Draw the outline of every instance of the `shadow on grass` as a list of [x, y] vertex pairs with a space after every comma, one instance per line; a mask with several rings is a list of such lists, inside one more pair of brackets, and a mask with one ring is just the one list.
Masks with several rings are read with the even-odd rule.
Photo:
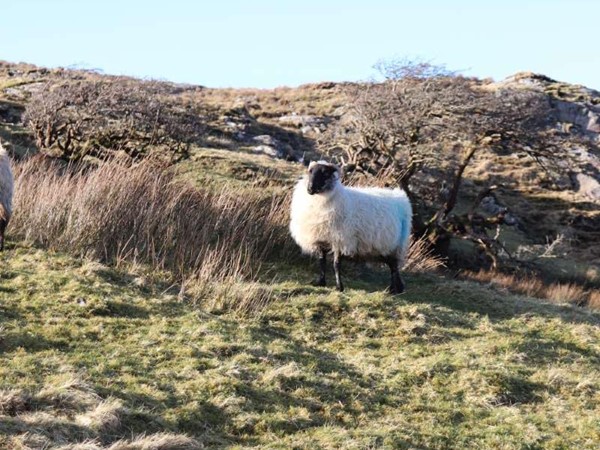
[[[402, 273], [406, 286], [406, 293], [391, 298], [416, 304], [440, 305], [456, 312], [456, 317], [450, 317], [446, 312], [446, 319], [463, 322], [461, 326], [467, 326], [467, 321], [459, 319], [465, 317], [465, 313], [475, 313], [482, 316], [486, 316], [493, 322], [499, 322], [517, 317], [531, 315], [550, 318], [558, 318], [568, 323], [577, 323], [600, 326], [600, 313], [585, 308], [551, 303], [540, 299], [532, 299], [513, 294], [505, 294], [476, 282], [456, 281], [442, 275], [428, 274], [410, 274]], [[387, 270], [382, 265], [348, 261], [345, 265], [343, 275], [346, 291], [350, 295], [356, 295], [357, 290], [369, 294], [384, 292], [389, 282]], [[328, 286], [316, 288], [310, 285], [316, 273], [316, 259], [305, 259], [293, 273], [288, 267], [284, 272], [290, 280], [296, 281], [303, 286], [289, 290], [287, 297], [314, 294], [326, 294], [336, 291], [333, 282], [332, 270], [328, 268]]]
[[596, 350], [593, 346], [584, 347], [557, 337], [550, 338], [544, 335], [538, 330], [529, 330], [523, 334], [524, 340], [517, 348], [519, 352], [527, 355], [527, 360], [534, 364], [541, 364], [555, 361], [559, 359], [567, 363], [573, 363], [583, 360], [593, 366], [600, 367], [600, 352]]
[[522, 316], [536, 316], [550, 318], [558, 318], [567, 323], [595, 325], [600, 325], [600, 314], [584, 308], [574, 306], [554, 304], [543, 300], [531, 299], [511, 294], [504, 295], [474, 282], [456, 282], [440, 276], [437, 280], [432, 276], [410, 276], [408, 280], [407, 292], [401, 296], [410, 303], [422, 303], [442, 305], [462, 313], [474, 313], [487, 317], [493, 322], [499, 322]]
[[90, 428], [73, 422], [54, 417], [50, 420], [45, 416], [41, 416], [35, 421], [35, 416], [26, 421], [19, 417], [0, 416], [0, 435], [9, 436], [22, 435], [26, 433], [36, 434], [40, 434], [48, 438], [56, 440], [58, 442], [75, 442], [84, 440], [89, 438], [95, 434]]
[[2, 334], [0, 341], [0, 354], [12, 352], [21, 349], [27, 352], [35, 353], [50, 350], [57, 350], [61, 352], [65, 352], [71, 349], [72, 343], [68, 338], [63, 338], [49, 339], [40, 335], [27, 332], [10, 331]]

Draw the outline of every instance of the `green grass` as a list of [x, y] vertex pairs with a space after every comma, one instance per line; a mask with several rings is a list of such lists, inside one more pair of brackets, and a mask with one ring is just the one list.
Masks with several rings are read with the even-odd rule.
[[[314, 268], [308, 261], [290, 258], [286, 263], [266, 263], [260, 281], [213, 289], [201, 301], [192, 303], [180, 289], [141, 267], [110, 267], [10, 241], [7, 251], [0, 255], [0, 449], [46, 449], [86, 442], [79, 450], [226, 448], [407, 448], [594, 449], [600, 447], [600, 312], [516, 296], [496, 288], [429, 275], [407, 275], [408, 293], [397, 297], [385, 296], [386, 272], [349, 264], [345, 268], [346, 293], [310, 286]], [[253, 143], [246, 147], [225, 136], [211, 143], [231, 150], [193, 147], [190, 158], [179, 164], [181, 175], [201, 186], [234, 186], [242, 196], [251, 190], [272, 192], [291, 187], [301, 166], [252, 154]], [[196, 95], [222, 110], [235, 106], [239, 96], [256, 99], [254, 134], [271, 134], [292, 144], [307, 144], [288, 130], [278, 129], [278, 116], [292, 113], [330, 115], [345, 102], [338, 88], [307, 86], [298, 89], [254, 90], [202, 90]], [[548, 219], [535, 222], [553, 229], [562, 213], [575, 204], [569, 196], [552, 199], [515, 189], [506, 193], [516, 211], [549, 211]], [[554, 273], [596, 280], [595, 267], [557, 258], [547, 263]], [[0, 134], [20, 156], [34, 145], [25, 128], [4, 123]], [[516, 185], [534, 186], [539, 180], [516, 165], [499, 174]], [[267, 303], [254, 316], [232, 306], [245, 293], [252, 310], [254, 294]], [[526, 234], [504, 229], [502, 237], [512, 249], [532, 242]], [[474, 181], [488, 179], [490, 168], [484, 164], [473, 176]], [[2, 88], [19, 86], [20, 80], [0, 81]], [[546, 235], [533, 227], [532, 235]]]
[[191, 157], [178, 165], [181, 176], [188, 179], [197, 185], [202, 187], [211, 186], [221, 187], [226, 185], [245, 190], [251, 189], [255, 187], [271, 187], [292, 186], [296, 179], [300, 177], [303, 166], [282, 160], [278, 160], [267, 156], [248, 153], [241, 150], [233, 151], [219, 149], [199, 148], [193, 148], [190, 153]]
[[[278, 298], [257, 319], [217, 314], [192, 306], [165, 285], [150, 281], [140, 273], [119, 270], [14, 243], [0, 257], [0, 388], [30, 400], [12, 410], [0, 400], [0, 447], [10, 448], [31, 441], [43, 448], [95, 438], [102, 445], [143, 433], [185, 433], [206, 446], [244, 448], [596, 448], [600, 442], [600, 313], [501, 294], [476, 284], [423, 275], [407, 277], [408, 293], [394, 298], [379, 292], [386, 282], [385, 272], [349, 268], [347, 293], [309, 286], [310, 266], [286, 266], [273, 287]], [[111, 410], [112, 416], [98, 414], [99, 404]], [[105, 417], [117, 417], [116, 425]]]

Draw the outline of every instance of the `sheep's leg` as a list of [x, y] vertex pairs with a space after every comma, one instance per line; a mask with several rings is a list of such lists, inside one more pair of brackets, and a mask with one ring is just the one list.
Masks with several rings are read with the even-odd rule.
[[4, 237], [6, 228], [9, 222], [5, 219], [0, 219], [0, 251], [4, 251]]
[[389, 290], [392, 295], [400, 294], [404, 292], [404, 284], [400, 275], [399, 270], [398, 263], [398, 259], [392, 256], [387, 258], [385, 260], [390, 269], [391, 275], [391, 281]]
[[321, 252], [319, 258], [319, 277], [314, 283], [315, 286], [326, 286], [326, 278], [327, 250], [325, 249], [321, 249]]
[[334, 267], [336, 282], [336, 287], [339, 292], [343, 291], [344, 287], [341, 280], [341, 273], [340, 275], [341, 267], [341, 256], [339, 252], [334, 252]]

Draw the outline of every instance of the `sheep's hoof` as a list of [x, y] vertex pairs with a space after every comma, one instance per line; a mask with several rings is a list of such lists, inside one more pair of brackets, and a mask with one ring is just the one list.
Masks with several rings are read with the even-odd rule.
[[337, 285], [336, 288], [339, 292], [343, 292], [344, 290], [344, 286], [342, 285]]
[[318, 278], [312, 282], [312, 285], [318, 287], [322, 287], [326, 286], [326, 280], [323, 278]]
[[404, 293], [404, 286], [400, 286], [398, 287], [394, 286], [390, 286], [387, 290], [387, 292], [391, 295], [398, 295]]

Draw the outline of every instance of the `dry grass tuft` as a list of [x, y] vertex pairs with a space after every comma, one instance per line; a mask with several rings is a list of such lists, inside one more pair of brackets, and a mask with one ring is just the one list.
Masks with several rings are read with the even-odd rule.
[[495, 271], [486, 271], [482, 270], [478, 272], [465, 272], [463, 275], [467, 278], [484, 283], [488, 283], [496, 287], [507, 289], [511, 291], [531, 297], [544, 298], [545, 287], [543, 283], [540, 279], [530, 276], [521, 276], [503, 273]]
[[6, 415], [13, 416], [27, 410], [31, 407], [31, 396], [26, 392], [19, 390], [12, 389], [10, 390], [4, 390], [0, 391], [0, 415]]
[[291, 379], [293, 378], [302, 376], [302, 369], [296, 362], [292, 362], [281, 366], [276, 367], [271, 370], [264, 373], [261, 378], [261, 383], [268, 385], [272, 385], [276, 383], [281, 380]]
[[197, 450], [203, 448], [201, 444], [195, 440], [184, 435], [169, 433], [157, 433], [145, 436], [140, 436], [130, 440], [120, 440], [108, 446], [104, 446], [93, 440], [89, 440], [79, 443], [57, 447], [57, 450]]
[[151, 435], [138, 437], [131, 440], [125, 440], [119, 441], [111, 445], [107, 450], [196, 450], [203, 447], [195, 440], [184, 435], [169, 433], [157, 433]]
[[257, 282], [247, 283], [233, 283], [222, 283], [216, 286], [211, 297], [211, 302], [210, 309], [225, 311], [231, 312], [241, 317], [249, 317], [247, 316], [259, 317], [269, 304], [276, 300], [277, 296], [272, 287]]
[[[138, 437], [130, 440], [115, 440], [130, 433], [124, 427], [121, 419], [126, 411], [120, 400], [112, 398], [103, 399], [78, 377], [68, 372], [49, 379], [37, 392], [31, 393], [24, 390], [12, 390], [0, 391], [0, 431], [8, 433], [4, 438], [0, 432], [0, 448], [28, 449], [47, 448], [58, 448], [64, 450], [184, 450], [200, 448], [200, 443], [186, 436], [168, 433], [161, 433]], [[55, 447], [68, 442], [72, 444]]]
[[50, 248], [113, 263], [128, 262], [148, 264], [156, 269], [170, 271], [177, 281], [191, 280], [202, 283], [219, 282], [230, 279], [252, 279], [266, 259], [276, 254], [283, 255], [289, 240], [287, 233], [287, 196], [228, 188], [199, 190], [188, 183], [177, 179], [174, 173], [147, 161], [135, 164], [114, 160], [101, 163], [96, 168], [65, 167], [55, 163], [40, 163], [38, 159], [31, 159], [16, 166], [16, 180], [15, 215], [12, 223], [14, 232], [21, 237]]
[[63, 446], [57, 447], [57, 450], [101, 450], [104, 448], [94, 440], [88, 440], [83, 442], [79, 443], [65, 445]]
[[589, 308], [596, 309], [600, 310], [600, 292], [596, 291], [592, 291], [589, 295], [587, 305]]
[[116, 399], [109, 399], [99, 403], [93, 410], [88, 411], [83, 414], [78, 415], [75, 419], [77, 423], [83, 426], [94, 430], [98, 432], [107, 432], [117, 430], [121, 423], [120, 417], [123, 411], [122, 403]]
[[407, 255], [407, 259], [403, 270], [415, 273], [430, 272], [445, 266], [443, 259], [433, 253], [428, 242], [425, 238], [419, 238], [412, 241]]
[[82, 411], [97, 403], [100, 398], [87, 383], [82, 380], [79, 376], [71, 373], [67, 373], [58, 377], [53, 381], [48, 383], [38, 392], [33, 397], [35, 405], [42, 407], [49, 407], [60, 410], [69, 411]]
[[505, 289], [511, 292], [537, 298], [546, 299], [558, 303], [568, 303], [579, 306], [586, 306], [593, 309], [600, 309], [600, 295], [595, 291], [589, 291], [579, 285], [572, 283], [555, 283], [547, 285], [540, 279], [532, 275], [520, 275], [508, 274], [495, 271], [480, 271], [478, 272], [465, 272], [461, 275], [465, 278], [485, 283], [489, 283], [493, 286]]
[[584, 305], [587, 301], [588, 293], [585, 289], [578, 285], [570, 283], [555, 283], [557, 284], [552, 284], [546, 288], [544, 298], [545, 298], [554, 302], [563, 303], [568, 303], [580, 306]]

